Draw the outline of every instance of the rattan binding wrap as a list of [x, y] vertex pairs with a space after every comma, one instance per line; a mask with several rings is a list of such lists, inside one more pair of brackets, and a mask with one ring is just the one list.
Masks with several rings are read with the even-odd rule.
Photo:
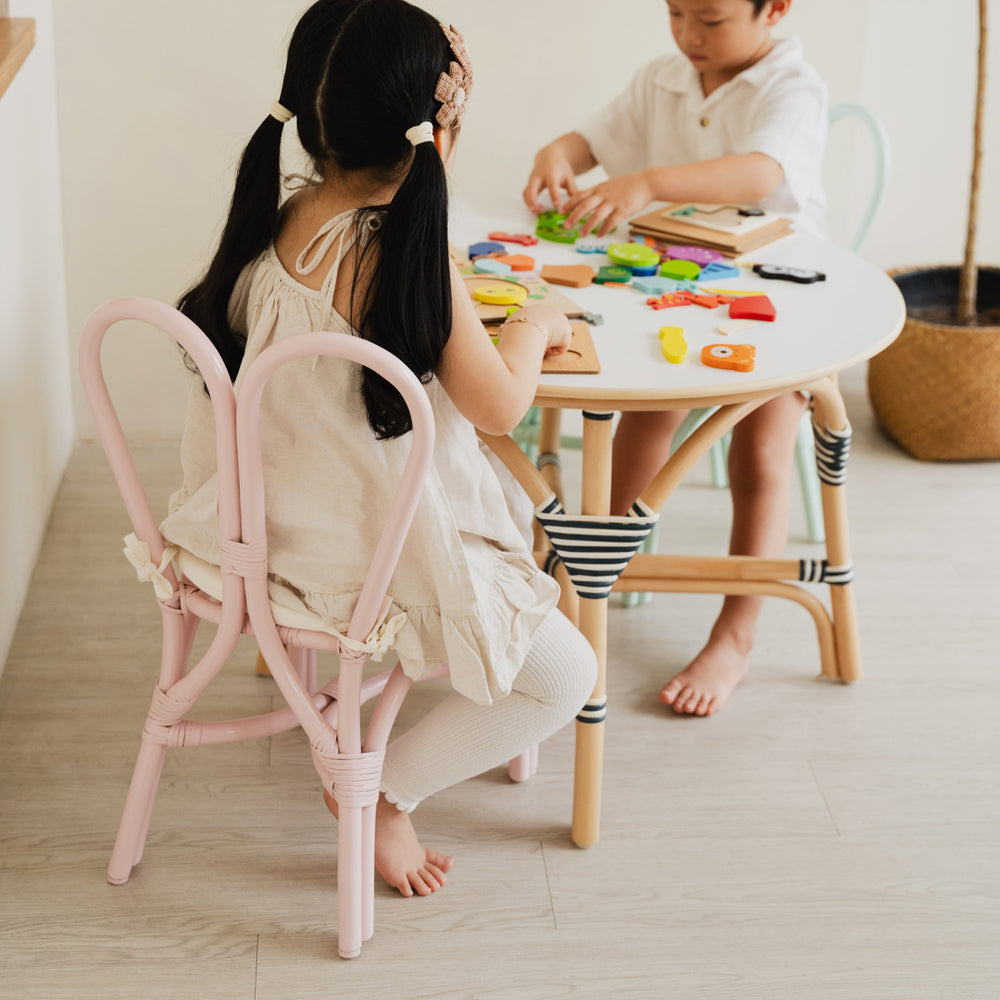
[[[908, 318], [898, 338], [885, 350], [868, 362], [868, 393], [878, 421], [891, 438], [913, 457], [923, 460], [1000, 459], [1000, 326], [967, 327]], [[914, 269], [890, 271], [892, 277]]]

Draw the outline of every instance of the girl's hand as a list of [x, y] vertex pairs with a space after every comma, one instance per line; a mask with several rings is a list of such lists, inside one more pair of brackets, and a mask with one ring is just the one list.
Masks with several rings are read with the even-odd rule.
[[563, 189], [572, 198], [578, 194], [573, 167], [569, 159], [556, 142], [543, 148], [536, 156], [533, 168], [523, 194], [526, 205], [535, 213], [541, 213], [545, 208], [539, 200], [540, 193], [544, 190], [548, 191], [554, 207], [558, 212], [564, 212], [561, 206]]
[[584, 216], [589, 217], [580, 230], [581, 237], [593, 233], [603, 237], [621, 222], [645, 208], [655, 198], [645, 172], [639, 172], [611, 179], [570, 197], [563, 210], [568, 215], [564, 224], [567, 229], [573, 229]]
[[551, 357], [563, 354], [569, 348], [572, 338], [572, 330], [568, 318], [559, 310], [550, 305], [542, 304], [533, 304], [519, 310], [515, 315], [519, 315], [541, 327], [548, 334], [548, 341], [543, 357]]

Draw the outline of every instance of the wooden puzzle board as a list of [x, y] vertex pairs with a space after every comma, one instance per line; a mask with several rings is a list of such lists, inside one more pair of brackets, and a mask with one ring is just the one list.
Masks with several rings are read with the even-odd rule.
[[[569, 348], [561, 355], [543, 359], [541, 370], [542, 374], [573, 373], [578, 374], [599, 374], [601, 369], [599, 360], [591, 335], [589, 324], [582, 320], [571, 320], [572, 339]], [[492, 324], [486, 328], [495, 337], [500, 324]]]
[[[527, 289], [529, 295], [522, 305], [545, 303], [561, 311], [570, 319], [577, 319], [583, 316], [584, 310], [554, 287], [537, 279], [527, 279], [514, 282]], [[477, 314], [483, 323], [502, 321], [506, 318], [508, 305], [491, 305], [473, 300]], [[494, 275], [475, 275], [463, 276], [471, 298], [474, 289], [478, 286], [495, 285], [509, 279], [498, 277]]]
[[571, 320], [573, 335], [571, 345], [564, 354], [543, 360], [541, 370], [543, 374], [561, 373], [594, 374], [600, 373], [600, 363], [592, 339], [589, 324], [581, 320]]

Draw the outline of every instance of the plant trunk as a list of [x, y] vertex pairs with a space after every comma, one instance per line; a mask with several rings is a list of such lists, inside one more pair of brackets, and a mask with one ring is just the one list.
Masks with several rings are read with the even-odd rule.
[[987, 0], [979, 0], [979, 36], [976, 103], [975, 107], [974, 142], [965, 251], [960, 277], [957, 313], [959, 323], [971, 325], [976, 322], [977, 280], [977, 269], [975, 263], [975, 248], [978, 208], [986, 80], [987, 24]]

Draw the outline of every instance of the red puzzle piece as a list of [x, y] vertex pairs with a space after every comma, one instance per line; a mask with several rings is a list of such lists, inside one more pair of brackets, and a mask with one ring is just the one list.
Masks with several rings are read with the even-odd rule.
[[525, 246], [531, 246], [538, 243], [538, 237], [528, 234], [510, 234], [502, 232], [490, 232], [487, 238], [501, 242], [519, 243]]
[[690, 292], [682, 291], [681, 292], [667, 293], [659, 297], [648, 298], [647, 302], [654, 310], [691, 305], [693, 301], [693, 296]]
[[767, 295], [756, 295], [736, 298], [729, 306], [729, 316], [734, 319], [743, 319], [773, 322], [776, 317], [776, 310]]

